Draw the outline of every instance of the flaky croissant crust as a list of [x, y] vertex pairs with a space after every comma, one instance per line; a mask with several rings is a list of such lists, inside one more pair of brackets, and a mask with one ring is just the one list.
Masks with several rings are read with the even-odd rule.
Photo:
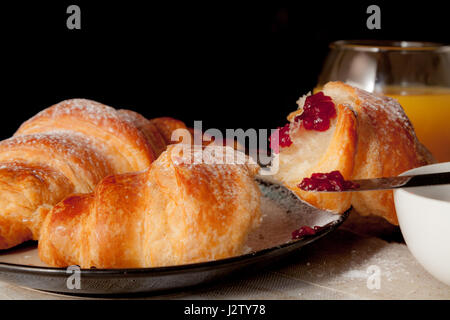
[[148, 267], [176, 265], [213, 260], [237, 255], [242, 253], [247, 234], [260, 223], [260, 191], [253, 178], [258, 166], [249, 164], [186, 163], [185, 158], [178, 156], [178, 145], [172, 145], [145, 171], [108, 176], [98, 184], [93, 193], [72, 195], [56, 205], [48, 215], [43, 225], [39, 242], [39, 253], [41, 260], [50, 265], [61, 267], [74, 264], [84, 267], [111, 268]]
[[6, 249], [31, 239], [37, 240], [43, 219], [52, 206], [73, 192], [91, 192], [99, 181], [107, 175], [146, 169], [165, 149], [170, 140], [171, 131], [175, 128], [186, 128], [182, 122], [169, 118], [159, 118], [149, 121], [139, 114], [129, 110], [118, 110], [94, 101], [83, 99], [72, 99], [61, 102], [42, 111], [21, 125], [13, 137], [0, 142], [0, 249]]

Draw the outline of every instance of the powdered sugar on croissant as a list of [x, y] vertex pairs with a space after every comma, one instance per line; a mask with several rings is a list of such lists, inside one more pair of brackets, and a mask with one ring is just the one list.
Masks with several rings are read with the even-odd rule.
[[64, 101], [42, 111], [21, 125], [13, 137], [0, 142], [0, 249], [6, 249], [31, 239], [38, 240], [42, 220], [54, 204], [73, 192], [91, 192], [99, 181], [106, 176], [112, 174], [146, 169], [166, 147], [171, 128], [185, 126], [180, 121], [169, 118], [160, 118], [149, 121], [137, 113], [127, 110], [118, 110], [94, 101], [83, 99], [73, 99]]
[[[154, 267], [192, 263], [219, 259], [242, 254], [247, 234], [260, 223], [260, 190], [252, 178], [258, 168], [252, 163], [234, 164], [213, 161], [196, 163], [192, 161], [196, 156], [191, 148], [180, 149], [178, 145], [171, 145], [146, 171], [109, 176], [100, 182], [93, 193], [73, 195], [65, 199], [53, 208], [45, 220], [39, 241], [39, 253], [41, 260], [53, 266], [61, 267], [74, 264], [87, 268], [94, 266], [100, 268]], [[228, 147], [220, 147], [226, 153]]]

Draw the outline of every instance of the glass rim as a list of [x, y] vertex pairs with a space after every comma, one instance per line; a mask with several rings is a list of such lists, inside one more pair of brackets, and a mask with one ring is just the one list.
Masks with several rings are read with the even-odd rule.
[[338, 48], [349, 49], [357, 51], [375, 52], [388, 51], [416, 51], [433, 51], [435, 52], [450, 51], [450, 45], [445, 44], [436, 42], [416, 41], [407, 41], [385, 40], [339, 40], [331, 43], [329, 46], [331, 49]]

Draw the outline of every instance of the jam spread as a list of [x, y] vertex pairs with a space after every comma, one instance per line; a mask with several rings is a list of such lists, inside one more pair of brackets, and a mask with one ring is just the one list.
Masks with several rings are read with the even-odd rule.
[[[295, 117], [294, 122], [298, 122], [302, 121], [303, 126], [306, 130], [327, 131], [330, 127], [331, 119], [336, 117], [336, 109], [331, 97], [324, 95], [322, 91], [306, 97], [302, 112], [299, 116]], [[279, 147], [289, 147], [292, 143], [289, 133], [290, 127], [289, 123], [283, 127], [279, 127], [277, 130], [279, 136], [278, 141], [274, 141], [274, 134], [269, 139], [270, 143], [270, 147], [275, 153], [279, 153]]]
[[331, 97], [324, 95], [322, 91], [315, 94], [308, 96], [305, 100], [302, 113], [293, 120], [296, 122], [302, 120], [304, 128], [308, 130], [325, 131], [330, 128], [330, 120], [336, 117], [336, 109]]
[[291, 145], [292, 143], [289, 133], [290, 128], [290, 124], [288, 123], [283, 127], [279, 127], [277, 130], [279, 136], [278, 139], [278, 143], [275, 142], [277, 141], [273, 141], [274, 137], [273, 133], [269, 139], [270, 143], [270, 147], [275, 153], [279, 153], [279, 147], [287, 147]]
[[323, 228], [319, 226], [315, 226], [312, 228], [308, 226], [303, 226], [298, 229], [292, 232], [292, 239], [299, 239], [304, 237], [305, 236], [313, 235], [315, 234]]
[[355, 189], [359, 188], [359, 185], [350, 181], [345, 180], [342, 175], [339, 171], [333, 171], [329, 173], [313, 173], [310, 178], [304, 178], [298, 186], [301, 189], [305, 191], [343, 191]]

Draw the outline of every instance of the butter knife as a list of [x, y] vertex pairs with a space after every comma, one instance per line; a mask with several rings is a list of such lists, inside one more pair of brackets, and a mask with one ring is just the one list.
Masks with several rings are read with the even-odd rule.
[[391, 177], [387, 177], [368, 179], [351, 180], [352, 183], [357, 184], [354, 188], [346, 190], [336, 191], [316, 191], [319, 192], [349, 192], [360, 191], [383, 190], [393, 189], [400, 188], [408, 188], [413, 187], [437, 185], [450, 184], [450, 172], [441, 172], [437, 173], [414, 175], [410, 175]]

